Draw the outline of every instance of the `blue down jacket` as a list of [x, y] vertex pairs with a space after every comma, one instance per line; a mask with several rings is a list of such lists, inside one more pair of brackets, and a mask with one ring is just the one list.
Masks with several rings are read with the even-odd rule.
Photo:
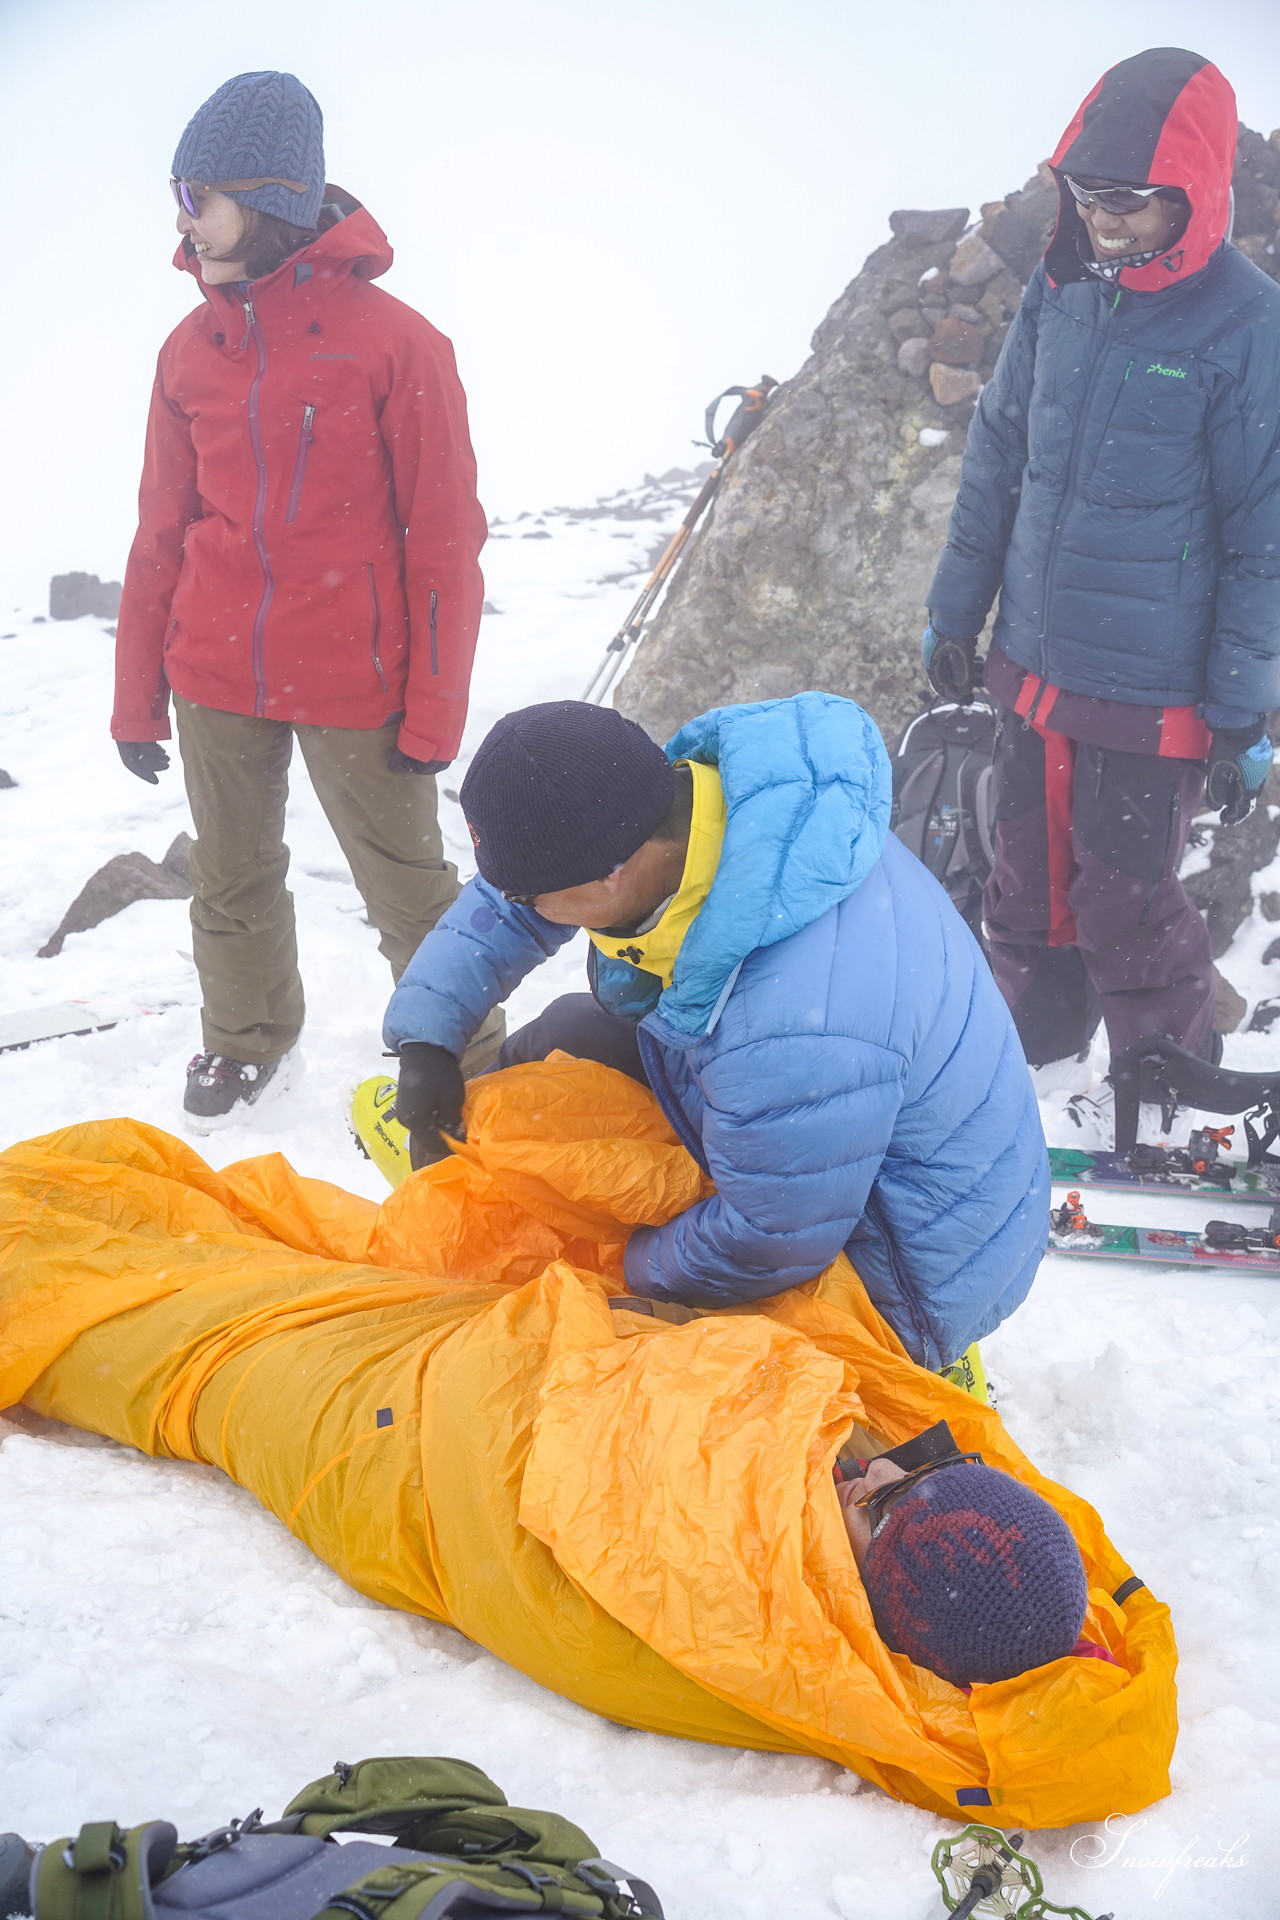
[[999, 588], [994, 638], [1008, 658], [1066, 689], [1106, 699], [1154, 706], [1211, 704], [1233, 710], [1239, 723], [1280, 703], [1280, 289], [1226, 244], [1201, 273], [1183, 286], [1145, 294], [1083, 280], [1055, 288], [1038, 266], [972, 423], [948, 539], [928, 599], [938, 629], [963, 637], [978, 633]]
[[[638, 1228], [626, 1249], [626, 1280], [637, 1294], [714, 1307], [770, 1295], [815, 1276], [845, 1248], [881, 1311], [919, 1362], [936, 1369], [995, 1326], [1026, 1296], [1046, 1243], [1048, 1172], [1037, 1107], [1015, 1030], [978, 947], [938, 884], [887, 830], [890, 788], [886, 751], [869, 717], [852, 702], [813, 692], [792, 699], [713, 711], [688, 724], [667, 746], [668, 755], [718, 766], [728, 819], [716, 881], [678, 956], [672, 984], [638, 1026], [648, 1078], [676, 1132], [716, 1182], [717, 1193], [660, 1228]], [[460, 1052], [489, 1009], [573, 933], [472, 880], [415, 955], [390, 1003], [383, 1033], [389, 1046], [424, 1039]], [[598, 967], [594, 989], [605, 1006], [625, 1007], [627, 965]]]

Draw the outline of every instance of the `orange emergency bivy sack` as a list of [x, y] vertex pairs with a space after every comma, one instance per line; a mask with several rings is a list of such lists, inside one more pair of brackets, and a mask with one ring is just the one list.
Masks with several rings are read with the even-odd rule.
[[[1138, 1810], [1166, 1793], [1175, 1731], [1175, 1649], [1167, 1608], [1141, 1585], [1118, 1605], [1111, 1597], [1131, 1576], [1089, 1505], [1039, 1475], [988, 1408], [911, 1362], [843, 1257], [819, 1280], [762, 1303], [670, 1324], [623, 1302], [622, 1249], [630, 1227], [664, 1221], [710, 1190], [645, 1089], [609, 1069], [560, 1057], [472, 1083], [464, 1148], [408, 1181], [381, 1206], [296, 1174], [275, 1154], [214, 1172], [181, 1141], [122, 1119], [67, 1129], [0, 1154], [0, 1398], [161, 1455], [221, 1467], [362, 1594], [449, 1623], [534, 1679], [618, 1723], [721, 1744], [825, 1755], [902, 1799], [947, 1816], [972, 1807], [1002, 1826], [1052, 1827]], [[1084, 1632], [1118, 1662], [1073, 1657], [966, 1694], [887, 1650], [878, 1638], [842, 1523], [831, 1466], [855, 1422], [896, 1445], [945, 1417], [959, 1442], [1043, 1493], [1074, 1531], [1092, 1590]]]

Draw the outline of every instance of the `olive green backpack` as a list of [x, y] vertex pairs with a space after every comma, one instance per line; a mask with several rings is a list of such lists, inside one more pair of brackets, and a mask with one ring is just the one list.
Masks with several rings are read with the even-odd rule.
[[[602, 1858], [583, 1830], [555, 1813], [512, 1807], [488, 1776], [464, 1760], [388, 1757], [342, 1765], [295, 1796], [279, 1821], [263, 1824], [260, 1811], [192, 1842], [180, 1843], [171, 1824], [153, 1821], [124, 1831], [111, 1822], [90, 1823], [78, 1835], [23, 1852], [31, 1862], [25, 1903], [9, 1889], [9, 1912], [29, 1911], [38, 1920], [442, 1920], [486, 1920], [496, 1912], [551, 1912], [596, 1920], [662, 1920], [661, 1904], [648, 1884]], [[335, 1843], [341, 1834], [385, 1836], [392, 1844], [356, 1840]]]

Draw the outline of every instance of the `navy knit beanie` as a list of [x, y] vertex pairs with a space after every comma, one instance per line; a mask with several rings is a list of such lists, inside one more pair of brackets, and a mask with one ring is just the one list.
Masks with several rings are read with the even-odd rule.
[[224, 83], [195, 114], [180, 139], [173, 161], [173, 177], [212, 186], [228, 180], [268, 178], [301, 184], [303, 193], [281, 184], [231, 193], [230, 198], [304, 228], [314, 228], [318, 221], [325, 182], [322, 113], [308, 89], [292, 74], [273, 71], [240, 74]]
[[643, 729], [614, 710], [574, 700], [529, 706], [503, 717], [480, 744], [460, 789], [460, 802], [474, 841], [480, 875], [501, 892], [529, 896], [563, 890], [602, 879], [637, 851], [661, 823], [675, 796], [675, 775], [671, 763]]
[[861, 1572], [881, 1638], [889, 1647], [958, 1686], [1008, 1679], [1069, 1654], [1079, 1636], [1087, 1605], [1087, 1583], [1079, 1550], [1064, 1520], [1046, 1501], [1011, 1476], [988, 1467], [965, 1463], [929, 1473], [890, 1507], [865, 1556]]

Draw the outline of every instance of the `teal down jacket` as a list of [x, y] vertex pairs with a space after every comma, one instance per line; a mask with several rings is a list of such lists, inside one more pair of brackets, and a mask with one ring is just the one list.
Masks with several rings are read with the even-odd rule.
[[[689, 723], [667, 745], [668, 756], [717, 766], [724, 786], [728, 826], [712, 892], [682, 946], [671, 987], [594, 953], [593, 991], [608, 1009], [638, 1018], [641, 1053], [652, 1087], [678, 1135], [715, 1181], [717, 1193], [658, 1228], [638, 1228], [626, 1249], [626, 1278], [636, 1294], [714, 1307], [767, 1296], [812, 1278], [846, 1250], [876, 1305], [920, 1363], [937, 1369], [1000, 1323], [1027, 1294], [1046, 1243], [1049, 1172], [1034, 1094], [1012, 1022], [977, 945], [935, 880], [887, 831], [890, 803], [888, 756], [873, 722], [855, 703], [819, 692], [714, 711]], [[473, 879], [419, 949], [391, 1000], [383, 1032], [388, 1045], [427, 1040], [459, 1053], [492, 1007], [573, 934]]]

